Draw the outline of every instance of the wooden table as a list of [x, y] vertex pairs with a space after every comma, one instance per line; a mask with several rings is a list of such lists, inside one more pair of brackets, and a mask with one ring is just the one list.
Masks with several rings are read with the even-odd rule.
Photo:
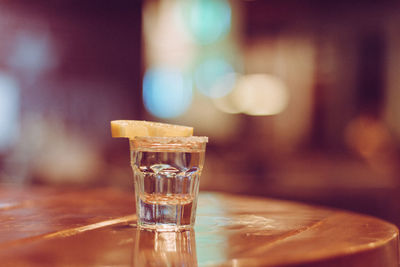
[[179, 233], [158, 233], [136, 230], [135, 222], [133, 194], [112, 189], [93, 189], [68, 191], [49, 188], [29, 188], [25, 189], [2, 186], [0, 192], [0, 266], [7, 266], [380, 266], [399, 266], [399, 248], [398, 229], [393, 225], [375, 218], [343, 211], [305, 205], [298, 203], [259, 198], [211, 193], [201, 193], [195, 230]]

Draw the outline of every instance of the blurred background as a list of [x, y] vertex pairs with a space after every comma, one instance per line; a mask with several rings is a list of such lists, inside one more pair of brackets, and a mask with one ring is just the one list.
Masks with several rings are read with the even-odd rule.
[[400, 225], [400, 183], [399, 166], [400, 122], [400, 76], [397, 72], [400, 68], [400, 3], [394, 0], [364, 1], [187, 0], [45, 1], [18, 0], [0, 2], [0, 182], [22, 185], [50, 185], [64, 187], [112, 186], [132, 191], [132, 176], [129, 164], [128, 140], [110, 138], [109, 120], [122, 119], [150, 120], [194, 126], [196, 135], [209, 135], [205, 168], [202, 176], [201, 189], [294, 200], [340, 208], [371, 214]]

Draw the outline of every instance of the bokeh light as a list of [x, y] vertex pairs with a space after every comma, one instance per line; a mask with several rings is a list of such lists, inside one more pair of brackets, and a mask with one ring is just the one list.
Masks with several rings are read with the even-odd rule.
[[229, 32], [231, 25], [231, 8], [228, 2], [224, 0], [192, 0], [190, 1], [183, 1], [183, 11], [187, 24], [195, 39], [198, 43], [203, 45], [212, 43], [218, 40], [224, 36]]
[[45, 31], [39, 31], [37, 32], [19, 31], [15, 38], [15, 43], [12, 50], [6, 59], [9, 66], [14, 70], [21, 71], [33, 77], [47, 70], [54, 68], [58, 62], [56, 51], [54, 49], [52, 41], [49, 34]]
[[286, 85], [276, 76], [265, 74], [259, 74], [243, 75], [235, 74], [235, 78], [236, 82], [232, 91], [232, 92], [222, 97], [213, 99], [213, 105], [221, 111], [232, 114], [242, 113], [254, 116], [262, 116], [279, 114], [287, 107], [289, 99], [289, 94]]
[[232, 89], [235, 84], [236, 78], [233, 68], [228, 62], [223, 59], [216, 58], [206, 60], [199, 65], [195, 71], [195, 81], [197, 89], [203, 94], [209, 97], [213, 98], [217, 98], [222, 97], [228, 94]]
[[145, 108], [153, 115], [160, 118], [172, 118], [177, 117], [185, 112], [191, 103], [192, 97], [192, 84], [191, 79], [184, 75], [180, 70], [172, 68], [162, 67], [155, 67], [147, 70], [144, 77], [143, 84], [143, 97]]
[[213, 99], [213, 103], [216, 108], [221, 111], [225, 113], [232, 114], [237, 114], [241, 113], [241, 110], [235, 105], [233, 99], [232, 101], [232, 96], [230, 93], [229, 95], [219, 98], [217, 98]]
[[177, 0], [172, 0], [168, 1], [144, 1], [143, 14], [143, 37], [145, 57], [145, 63], [148, 65], [163, 65], [174, 66], [178, 68], [184, 68], [191, 63], [196, 52], [196, 45], [191, 34], [189, 33], [189, 29], [185, 26], [185, 22], [181, 12], [181, 1]]
[[0, 152], [6, 149], [12, 145], [14, 141], [18, 138], [19, 122], [19, 88], [18, 84], [14, 78], [6, 74], [0, 73]]
[[243, 113], [254, 116], [271, 115], [279, 114], [281, 112], [285, 109], [288, 103], [288, 91], [283, 81], [273, 75], [261, 74], [254, 74], [250, 75], [243, 75], [238, 81], [236, 90], [233, 93], [233, 97], [235, 104]]

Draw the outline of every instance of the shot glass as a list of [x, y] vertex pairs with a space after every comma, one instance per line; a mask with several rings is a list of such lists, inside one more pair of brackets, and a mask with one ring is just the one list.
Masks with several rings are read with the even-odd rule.
[[137, 222], [138, 227], [148, 229], [153, 229], [159, 231], [179, 231], [193, 228], [195, 221], [200, 178], [204, 163], [206, 143], [208, 142], [208, 137], [137, 137], [130, 141], [131, 163], [133, 171], [136, 202]]

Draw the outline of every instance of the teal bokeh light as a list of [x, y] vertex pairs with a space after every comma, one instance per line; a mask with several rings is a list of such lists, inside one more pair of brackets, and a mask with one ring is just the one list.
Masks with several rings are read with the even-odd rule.
[[189, 0], [183, 1], [184, 5], [184, 15], [188, 24], [187, 24], [196, 41], [203, 45], [212, 43], [218, 40], [224, 36], [229, 32], [231, 25], [231, 8], [229, 4], [226, 0]]
[[228, 94], [232, 90], [235, 83], [235, 79], [234, 70], [231, 64], [230, 64], [225, 60], [221, 58], [211, 58], [213, 59], [208, 59], [203, 62], [196, 68], [195, 73], [195, 81], [197, 89], [203, 94], [209, 97], [216, 98], [222, 97]]
[[192, 84], [190, 79], [186, 77], [183, 73], [176, 69], [163, 67], [158, 67], [156, 68], [148, 69], [145, 74], [143, 82], [143, 99], [145, 107], [152, 115], [161, 118], [172, 118], [183, 114], [191, 104], [192, 96]]

